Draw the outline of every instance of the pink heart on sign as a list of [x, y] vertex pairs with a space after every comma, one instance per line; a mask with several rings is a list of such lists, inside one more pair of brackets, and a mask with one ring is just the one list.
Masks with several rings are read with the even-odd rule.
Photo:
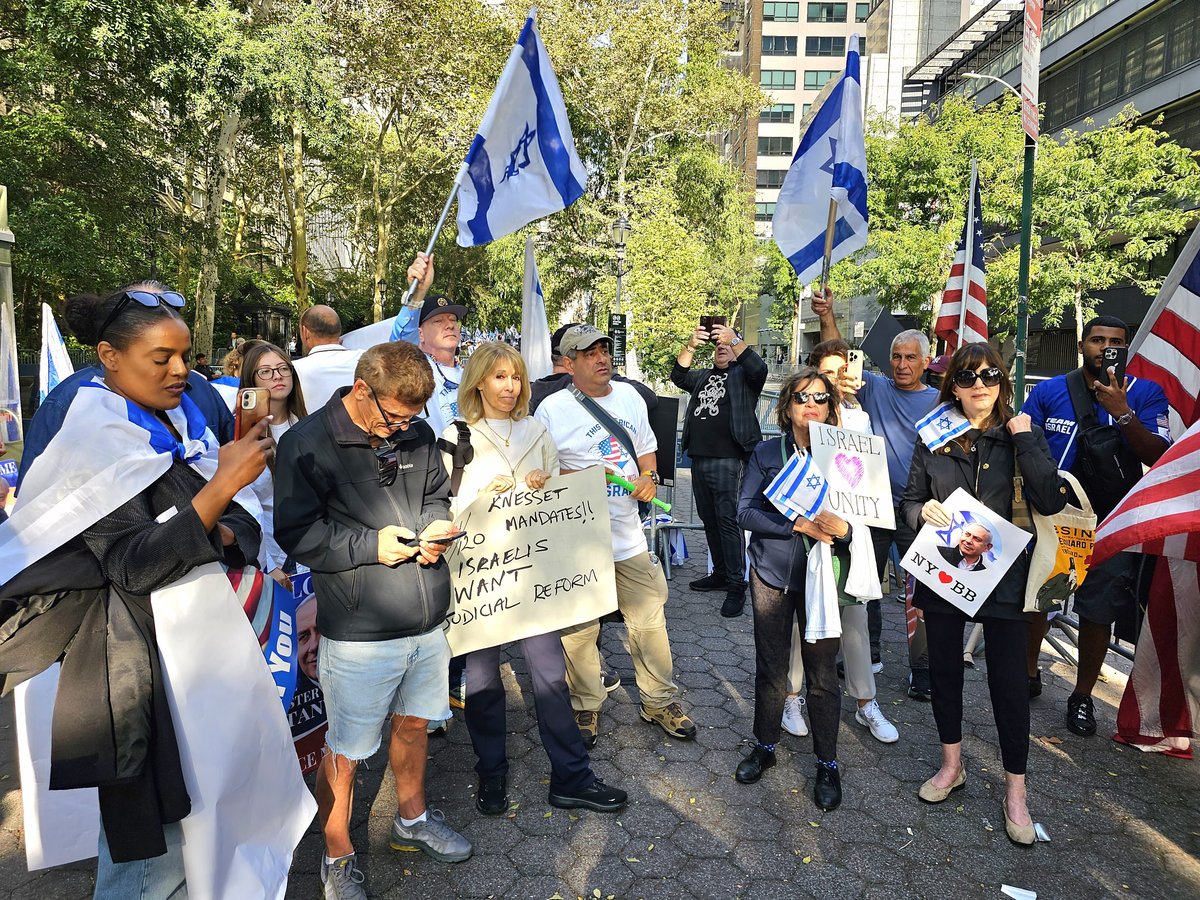
[[836, 469], [853, 488], [861, 481], [865, 472], [863, 462], [858, 458], [839, 452], [835, 457], [834, 462]]

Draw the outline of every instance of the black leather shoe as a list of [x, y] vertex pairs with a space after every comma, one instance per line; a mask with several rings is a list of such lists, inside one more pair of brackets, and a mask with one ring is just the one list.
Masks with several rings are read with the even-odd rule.
[[907, 694], [911, 699], [926, 702], [931, 701], [931, 686], [929, 669], [913, 669], [910, 673], [910, 681]]
[[506, 777], [501, 775], [483, 778], [477, 793], [476, 806], [479, 812], [485, 815], [498, 815], [504, 813], [508, 807], [508, 801], [506, 789]]
[[1029, 694], [1029, 698], [1032, 699], [1041, 696], [1043, 687], [1040, 671], [1036, 675], [1028, 676]]
[[739, 783], [750, 784], [757, 782], [766, 770], [776, 765], [776, 753], [759, 746], [755, 746], [744, 760], [738, 764], [735, 774], [735, 778]]
[[726, 591], [729, 586], [724, 576], [714, 573], [702, 578], [689, 582], [689, 588], [696, 591], [707, 592]]
[[627, 794], [622, 790], [608, 786], [597, 778], [592, 785], [570, 793], [560, 794], [550, 790], [548, 798], [550, 805], [562, 809], [584, 808], [599, 812], [609, 813], [621, 810], [627, 804]]
[[816, 768], [816, 776], [813, 791], [814, 801], [819, 808], [828, 811], [834, 810], [840, 805], [842, 798], [839, 771], [818, 761]]

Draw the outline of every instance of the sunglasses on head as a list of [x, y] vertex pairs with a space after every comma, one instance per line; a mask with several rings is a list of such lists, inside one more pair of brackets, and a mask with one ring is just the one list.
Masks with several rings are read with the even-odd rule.
[[389, 443], [385, 443], [374, 451], [376, 456], [379, 468], [378, 472], [379, 486], [384, 487], [391, 487], [396, 480], [398, 470], [397, 449]]
[[172, 291], [165, 291], [158, 293], [142, 290], [129, 290], [124, 293], [107, 316], [97, 334], [97, 341], [102, 340], [104, 333], [122, 311], [131, 303], [136, 303], [146, 308], [153, 308], [164, 305], [176, 310], [182, 309], [186, 305], [186, 300], [182, 294]]
[[962, 388], [969, 388], [974, 386], [978, 379], [986, 387], [994, 387], [1000, 384], [1004, 375], [1003, 370], [997, 367], [990, 367], [978, 372], [963, 369], [956, 373], [953, 380], [955, 385]]
[[791, 398], [793, 404], [802, 405], [807, 403], [810, 399], [819, 404], [823, 404], [829, 402], [830, 394], [826, 391], [815, 392], [803, 391], [793, 392]]

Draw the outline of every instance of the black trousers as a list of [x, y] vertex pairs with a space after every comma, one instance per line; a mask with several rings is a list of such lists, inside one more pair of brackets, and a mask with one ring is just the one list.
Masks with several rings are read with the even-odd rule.
[[836, 744], [840, 712], [840, 688], [836, 672], [836, 657], [841, 643], [837, 638], [823, 639], [812, 643], [802, 640], [806, 619], [803, 594], [776, 589], [763, 582], [752, 568], [750, 578], [756, 655], [754, 735], [761, 744], [775, 744], [780, 740], [783, 708], [787, 693], [793, 621], [798, 621], [802, 639], [801, 653], [805, 672], [807, 705], [810, 716], [814, 753], [818, 759], [829, 761], [836, 759]]
[[744, 585], [746, 555], [743, 532], [736, 519], [739, 487], [744, 469], [743, 461], [735, 458], [692, 457], [692, 482], [697, 512], [703, 522], [706, 540], [713, 560], [713, 570], [732, 585]]
[[[558, 631], [526, 638], [520, 642], [532, 682], [536, 715], [541, 739], [551, 765], [550, 787], [555, 792], [570, 793], [590, 786], [595, 780], [588, 753], [575, 720], [567, 687], [562, 643]], [[500, 673], [500, 650], [498, 646], [474, 651], [466, 655], [467, 691], [465, 719], [477, 758], [476, 771], [482, 778], [508, 774], [506, 747], [506, 697]]]
[[[1029, 622], [1022, 620], [983, 618], [984, 633], [987, 644], [986, 665], [989, 690], [1005, 772], [1018, 775], [1025, 775], [1028, 755], [1030, 722], [1026, 650]], [[941, 743], [948, 744], [961, 743], [964, 675], [963, 652], [964, 627], [968, 621], [963, 613], [925, 612], [925, 620], [928, 642], [933, 712]]]

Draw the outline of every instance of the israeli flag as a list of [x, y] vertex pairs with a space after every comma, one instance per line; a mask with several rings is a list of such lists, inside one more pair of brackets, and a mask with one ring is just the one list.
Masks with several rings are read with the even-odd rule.
[[802, 139], [779, 194], [772, 224], [773, 237], [803, 283], [812, 281], [822, 273], [830, 200], [837, 203], [831, 259], [831, 264], [866, 246], [868, 222], [866, 166], [863, 127], [858, 37], [857, 33], [850, 37], [844, 73], [817, 113]]
[[797, 449], [765, 490], [764, 495], [792, 522], [800, 515], [809, 520], [817, 514], [828, 492], [828, 483], [813, 461], [810, 454]]
[[526, 365], [528, 377], [531, 382], [551, 374], [553, 368], [551, 357], [551, 338], [545, 306], [545, 302], [534, 254], [534, 242], [532, 236], [527, 236], [525, 246], [522, 317], [520, 337], [521, 354]]
[[48, 395], [61, 380], [73, 374], [74, 370], [64, 342], [49, 305], [42, 303], [42, 324], [41, 347], [39, 363], [39, 406]]
[[936, 451], [953, 439], [970, 430], [970, 423], [953, 403], [945, 402], [936, 407], [916, 423], [918, 436], [930, 451]]
[[458, 245], [466, 247], [484, 244], [511, 233], [540, 218], [566, 208], [583, 194], [587, 176], [576, 152], [559, 85], [536, 27], [534, 8], [529, 15], [513, 49], [465, 161], [467, 173], [459, 192]]

